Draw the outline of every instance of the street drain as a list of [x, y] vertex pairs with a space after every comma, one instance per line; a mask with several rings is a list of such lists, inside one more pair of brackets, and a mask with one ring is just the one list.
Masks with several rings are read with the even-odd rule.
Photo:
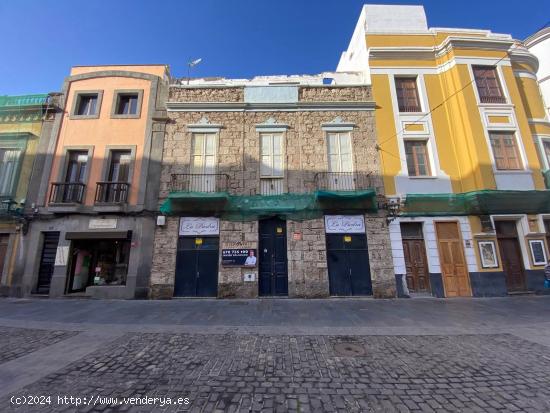
[[334, 350], [337, 355], [344, 357], [358, 357], [366, 355], [366, 351], [364, 346], [358, 344], [352, 343], [341, 342], [334, 345]]

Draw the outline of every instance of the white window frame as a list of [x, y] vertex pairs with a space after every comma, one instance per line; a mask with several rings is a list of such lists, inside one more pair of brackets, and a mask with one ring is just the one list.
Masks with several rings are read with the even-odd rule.
[[[285, 167], [284, 144], [283, 133], [279, 132], [265, 132], [260, 134], [260, 178], [284, 178], [285, 174]], [[275, 137], [279, 138], [279, 155], [281, 159], [280, 162], [280, 173], [278, 174], [275, 173], [275, 155], [274, 151], [275, 147]], [[264, 157], [268, 158], [269, 168], [271, 172], [267, 174], [262, 172], [264, 161]], [[265, 154], [264, 151], [264, 139], [270, 139], [269, 149], [269, 153]]]
[[[19, 147], [9, 146], [0, 145], [0, 150], [5, 151], [5, 156], [7, 153], [12, 151], [17, 153], [11, 161], [13, 164], [11, 171], [11, 177], [9, 178], [9, 182], [4, 182], [8, 179], [3, 176], [4, 169], [6, 164], [3, 158], [0, 161], [0, 197], [11, 197], [15, 195], [16, 189], [16, 179], [19, 173], [19, 168], [21, 163], [23, 150]], [[6, 191], [4, 193], [2, 186], [4, 186], [7, 185]]]
[[[354, 157], [353, 144], [351, 132], [347, 131], [326, 131], [327, 152], [327, 171], [330, 173], [348, 173], [353, 174], [355, 168], [354, 161]], [[329, 136], [334, 135], [338, 136], [338, 154], [337, 152], [339, 166], [337, 171], [331, 169], [330, 155], [331, 155], [330, 151]], [[350, 170], [342, 170], [342, 153], [341, 136], [345, 136], [349, 139], [350, 155]]]

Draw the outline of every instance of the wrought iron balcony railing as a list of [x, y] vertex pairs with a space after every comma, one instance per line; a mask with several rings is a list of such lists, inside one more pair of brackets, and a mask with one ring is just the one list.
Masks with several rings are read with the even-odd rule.
[[502, 104], [506, 103], [506, 98], [503, 96], [487, 96], [481, 95], [480, 98], [480, 102], [483, 103], [495, 103]]
[[172, 174], [169, 189], [172, 191], [195, 192], [223, 192], [228, 190], [229, 175], [225, 174]]
[[86, 184], [78, 182], [55, 182], [51, 184], [51, 190], [49, 200], [50, 204], [76, 203], [78, 204], [82, 203], [84, 196]]
[[325, 190], [347, 191], [362, 190], [372, 188], [372, 184], [370, 174], [350, 172], [317, 172], [314, 177], [315, 181], [316, 189]]
[[128, 199], [129, 190], [130, 184], [125, 182], [109, 182], [106, 181], [102, 182], [97, 182], [95, 197], [95, 204], [120, 204], [127, 203]]

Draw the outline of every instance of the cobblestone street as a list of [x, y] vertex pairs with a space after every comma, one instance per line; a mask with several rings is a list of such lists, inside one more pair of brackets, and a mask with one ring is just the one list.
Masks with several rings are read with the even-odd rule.
[[[373, 327], [373, 334], [321, 334], [310, 329], [295, 335], [295, 327], [288, 326], [288, 334], [215, 332], [215, 328], [204, 327], [205, 333], [183, 332], [185, 325], [165, 327], [163, 331], [153, 332], [155, 326], [141, 325], [137, 332], [122, 324], [110, 335], [102, 337], [81, 354], [66, 355], [70, 362], [52, 364], [35, 377], [31, 377], [14, 391], [4, 392], [0, 404], [2, 411], [33, 412], [61, 411], [142, 412], [212, 411], [319, 412], [420, 411], [424, 412], [471, 411], [519, 411], [550, 412], [550, 354], [548, 346], [520, 337], [522, 329], [511, 324], [509, 332], [490, 332], [498, 323], [487, 324], [475, 334], [460, 334], [460, 329], [448, 334], [383, 334]], [[37, 354], [50, 349], [50, 353], [59, 353], [73, 346], [85, 348], [92, 326], [83, 322], [79, 332], [68, 322], [68, 331], [2, 327], [2, 349], [9, 357], [3, 356], [0, 366], [0, 380], [5, 380], [5, 366], [31, 361], [41, 363]], [[188, 398], [189, 404], [169, 405], [140, 405], [120, 404], [123, 397], [169, 397], [173, 400]], [[12, 396], [30, 396], [51, 396], [51, 402], [40, 405], [14, 405]], [[58, 396], [79, 397], [81, 405], [58, 403]], [[486, 300], [486, 311], [496, 313], [499, 301]], [[515, 314], [524, 319], [526, 325], [531, 322], [521, 306]], [[550, 304], [549, 298], [539, 298], [532, 306]], [[437, 324], [437, 320], [419, 316], [419, 320]], [[523, 302], [508, 300], [508, 306]], [[464, 305], [481, 301], [464, 300]], [[312, 310], [323, 302], [311, 303]], [[62, 314], [51, 311], [52, 319]], [[281, 300], [276, 306], [290, 305]], [[427, 312], [432, 304], [426, 299]], [[540, 327], [547, 330], [547, 324], [539, 323]], [[195, 301], [200, 308], [204, 302]]]

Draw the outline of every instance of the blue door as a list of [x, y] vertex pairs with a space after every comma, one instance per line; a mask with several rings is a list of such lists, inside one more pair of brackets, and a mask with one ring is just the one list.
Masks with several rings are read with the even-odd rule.
[[286, 227], [286, 221], [276, 218], [261, 220], [259, 223], [259, 296], [288, 296], [287, 250]]
[[178, 243], [174, 292], [174, 296], [179, 297], [217, 297], [218, 273], [219, 245], [219, 237], [180, 237]]

